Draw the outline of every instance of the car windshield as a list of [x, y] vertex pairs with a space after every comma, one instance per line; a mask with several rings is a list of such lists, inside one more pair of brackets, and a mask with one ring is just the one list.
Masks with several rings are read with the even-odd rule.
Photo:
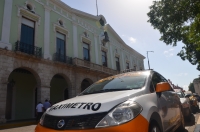
[[125, 73], [127, 74], [122, 74], [114, 76], [113, 76], [103, 79], [100, 80], [95, 83], [82, 92], [80, 95], [93, 94], [95, 93], [110, 92], [114, 91], [129, 90], [142, 88], [145, 84], [147, 76], [147, 75], [135, 73]]
[[177, 93], [180, 98], [184, 98], [184, 95], [180, 92]]

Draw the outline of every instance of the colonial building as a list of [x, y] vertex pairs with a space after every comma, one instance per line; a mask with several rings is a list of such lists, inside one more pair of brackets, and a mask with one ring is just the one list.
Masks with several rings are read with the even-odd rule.
[[196, 92], [199, 96], [200, 94], [200, 78], [197, 78], [193, 80], [194, 90], [195, 88], [195, 94]]
[[10, 121], [15, 120], [30, 119], [35, 117], [35, 106], [39, 101], [44, 102], [45, 99], [50, 99], [52, 103], [58, 102], [62, 100], [74, 97], [94, 82], [102, 78], [117, 74], [124, 69], [144, 70], [144, 66], [143, 61], [145, 57], [127, 45], [107, 22], [103, 15], [95, 16], [72, 8], [59, 0], [0, 0], [0, 122]]

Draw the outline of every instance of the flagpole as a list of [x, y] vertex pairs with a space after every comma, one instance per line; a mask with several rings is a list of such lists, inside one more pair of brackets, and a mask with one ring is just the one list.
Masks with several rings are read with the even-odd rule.
[[97, 0], [96, 1], [96, 3], [97, 15], [98, 17], [98, 9]]

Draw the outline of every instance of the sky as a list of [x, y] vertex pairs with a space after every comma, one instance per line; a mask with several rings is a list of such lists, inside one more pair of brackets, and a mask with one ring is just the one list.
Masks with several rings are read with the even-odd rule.
[[[198, 70], [196, 70], [197, 65], [192, 65], [188, 60], [184, 61], [176, 54], [182, 49], [183, 44], [180, 42], [176, 47], [170, 46], [172, 45], [167, 45], [163, 42], [159, 40], [160, 36], [161, 36], [158, 30], [153, 29], [153, 28], [149, 22], [147, 22], [149, 18], [148, 18], [147, 14], [150, 10], [149, 7], [153, 4], [153, 0], [97, 0], [98, 6], [98, 15], [103, 15], [108, 23], [114, 29], [127, 45], [128, 45], [147, 58], [143, 60], [145, 69], [148, 69], [147, 51], [155, 51], [153, 52], [148, 52], [148, 55], [150, 64], [150, 68], [156, 71], [162, 75], [167, 79], [171, 80], [173, 84], [177, 85], [187, 90], [189, 85], [194, 79], [199, 77], [200, 74]], [[79, 10], [93, 15], [97, 15], [96, 0], [61, 0], [66, 4], [71, 7]]]

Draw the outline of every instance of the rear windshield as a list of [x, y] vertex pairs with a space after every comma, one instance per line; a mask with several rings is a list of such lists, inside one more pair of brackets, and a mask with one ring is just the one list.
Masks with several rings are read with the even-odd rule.
[[177, 93], [180, 98], [184, 98], [184, 95], [180, 92]]
[[98, 81], [89, 87], [79, 95], [90, 94], [104, 92], [108, 92], [124, 90], [129, 90], [142, 88], [145, 84], [147, 76], [148, 75], [140, 74], [134, 74], [128, 73], [130, 74], [125, 74], [109, 77]]

